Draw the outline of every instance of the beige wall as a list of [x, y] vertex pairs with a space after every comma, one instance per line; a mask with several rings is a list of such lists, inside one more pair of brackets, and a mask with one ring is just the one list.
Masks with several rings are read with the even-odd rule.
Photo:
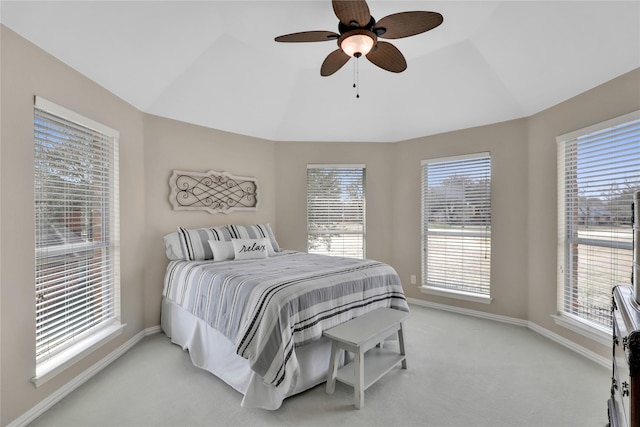
[[[367, 256], [389, 263], [399, 272], [407, 297], [505, 316], [533, 322], [604, 357], [610, 357], [610, 348], [587, 339], [555, 324], [552, 317], [557, 311], [556, 263], [557, 247], [556, 136], [640, 109], [640, 70], [636, 70], [549, 109], [527, 118], [389, 144], [363, 143], [351, 144], [278, 142], [276, 151], [278, 240], [286, 247], [305, 251], [306, 208], [305, 201], [306, 163], [365, 163], [367, 168], [366, 196], [367, 206]], [[488, 305], [423, 294], [418, 289], [421, 272], [421, 213], [420, 160], [480, 152], [491, 151], [492, 163], [492, 263], [491, 282], [493, 302]], [[410, 285], [410, 275], [418, 276], [418, 285]]]
[[[527, 318], [526, 240], [527, 208], [526, 204], [527, 172], [527, 157], [526, 120], [516, 120], [508, 122], [427, 137], [399, 143], [395, 151], [395, 162], [396, 180], [394, 189], [397, 199], [393, 215], [395, 229], [393, 233], [394, 258], [390, 261], [397, 269], [403, 281], [406, 294], [411, 297], [522, 319]], [[421, 160], [426, 159], [452, 156], [480, 152], [490, 152], [492, 168], [492, 243], [491, 266], [491, 295], [493, 299], [492, 304], [475, 303], [425, 295], [418, 290], [419, 285], [409, 285], [409, 275], [421, 277]]]
[[[0, 153], [1, 199], [0, 224], [1, 247], [0, 269], [1, 337], [0, 372], [1, 378], [0, 425], [5, 425], [20, 416], [144, 329], [159, 325], [163, 276], [166, 265], [162, 236], [182, 226], [195, 227], [233, 223], [272, 223], [275, 233], [275, 174], [274, 161], [275, 143], [200, 127], [144, 114], [2, 26], [1, 111], [2, 127]], [[36, 94], [120, 131], [121, 251], [121, 289], [122, 321], [127, 324], [123, 334], [38, 389], [30, 381], [35, 372], [34, 350], [35, 322], [34, 302], [33, 135], [33, 99]], [[259, 209], [255, 212], [212, 215], [199, 212], [173, 211], [168, 200], [168, 181], [173, 169], [200, 171], [214, 170], [256, 177], [259, 188]]]
[[[274, 143], [268, 141], [228, 133], [149, 115], [144, 118], [146, 162], [145, 167], [145, 206], [148, 213], [146, 220], [144, 240], [146, 244], [144, 268], [145, 272], [145, 327], [159, 325], [161, 295], [165, 268], [167, 264], [162, 237], [167, 233], [175, 231], [181, 226], [193, 228], [231, 224], [271, 223], [274, 233], [278, 233], [275, 221], [275, 194]], [[169, 202], [169, 179], [174, 169], [205, 172], [209, 170], [222, 171], [235, 175], [256, 177], [258, 185], [258, 210], [254, 212], [241, 212], [213, 215], [206, 212], [182, 211], [173, 211]]]
[[[391, 144], [367, 143], [318, 143], [278, 142], [276, 154], [277, 180], [277, 210], [278, 240], [283, 247], [306, 251], [306, 164], [311, 163], [360, 163], [366, 165], [366, 256], [391, 264], [399, 272], [407, 296], [523, 319], [527, 319], [527, 238], [527, 133], [526, 120], [513, 121]], [[418, 285], [410, 285], [410, 275], [421, 277], [421, 160], [486, 151], [491, 152], [493, 181], [492, 188], [493, 221], [492, 226], [492, 293], [494, 300], [491, 305], [464, 302], [425, 295], [418, 290]]]
[[[278, 143], [276, 155], [277, 177], [277, 205], [286, 207], [277, 210], [278, 238], [286, 247], [305, 250], [305, 163], [365, 163], [367, 167], [367, 256], [390, 263], [400, 274], [406, 294], [410, 297], [529, 321], [604, 357], [610, 357], [610, 348], [587, 339], [555, 324], [552, 317], [557, 313], [557, 294], [556, 273], [557, 245], [556, 136], [640, 109], [640, 68], [528, 118], [415, 139], [392, 144]], [[422, 294], [416, 285], [410, 285], [410, 275], [421, 276], [421, 252], [420, 160], [478, 152], [491, 151], [492, 161], [492, 263], [491, 282], [493, 302], [487, 305]]]
[[366, 212], [366, 257], [384, 261], [390, 259], [392, 248], [390, 242], [391, 221], [388, 197], [392, 190], [394, 177], [393, 164], [391, 157], [393, 145], [374, 143], [340, 143], [318, 142], [314, 143], [302, 142], [278, 142], [275, 159], [276, 173], [277, 226], [278, 230], [277, 238], [280, 245], [286, 248], [302, 251], [307, 251], [306, 230], [306, 182], [307, 164], [364, 164], [366, 168], [366, 184], [365, 188]]
[[611, 119], [640, 109], [640, 68], [533, 116], [528, 119], [528, 202], [529, 210], [528, 233], [528, 319], [535, 323], [606, 357], [610, 357], [611, 349], [597, 344], [554, 324], [551, 314], [555, 314], [557, 306], [556, 290], [557, 254], [557, 193], [556, 188], [557, 172], [556, 137], [560, 135]]
[[[556, 312], [556, 238], [555, 139], [556, 135], [640, 109], [640, 69], [529, 118], [391, 144], [363, 143], [300, 143], [267, 141], [213, 130], [144, 114], [6, 29], [1, 28], [0, 171], [0, 425], [8, 424], [59, 389], [140, 331], [158, 325], [163, 273], [166, 265], [161, 237], [179, 226], [195, 227], [231, 223], [271, 222], [281, 246], [304, 251], [306, 244], [306, 163], [364, 163], [367, 168], [367, 256], [388, 262], [399, 271], [407, 296], [532, 321], [607, 357], [610, 348], [592, 343], [555, 325], [550, 316]], [[120, 131], [122, 286], [122, 317], [127, 327], [122, 335], [37, 390], [30, 381], [35, 369], [34, 355], [33, 136], [33, 96], [37, 94]], [[424, 295], [408, 281], [411, 274], [420, 277], [420, 160], [483, 151], [492, 152], [493, 180], [492, 196], [493, 212], [492, 287], [494, 300], [490, 305], [471, 303]], [[173, 169], [204, 171], [210, 169], [257, 177], [261, 200], [258, 212], [223, 215], [173, 211], [168, 201], [168, 179]]]
[[[1, 199], [0, 226], [1, 274], [0, 278], [1, 308], [0, 332], [1, 352], [1, 417], [0, 424], [5, 425], [31, 408], [56, 390], [60, 388], [143, 329], [143, 265], [135, 260], [147, 250], [147, 243], [140, 237], [145, 225], [143, 128], [143, 114], [2, 26], [1, 31], [1, 102], [0, 189]], [[34, 240], [33, 177], [33, 111], [34, 95], [38, 95], [120, 131], [121, 233], [121, 258], [122, 322], [128, 324], [120, 336], [37, 389], [30, 380], [35, 374]]]

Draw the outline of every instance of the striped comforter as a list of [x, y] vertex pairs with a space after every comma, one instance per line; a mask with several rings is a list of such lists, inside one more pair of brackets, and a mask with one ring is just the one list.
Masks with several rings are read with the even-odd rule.
[[376, 261], [324, 256], [291, 251], [284, 251], [266, 259], [218, 262], [204, 261], [171, 261], [167, 268], [163, 294], [168, 300], [179, 305], [228, 337], [235, 345], [237, 354], [249, 360], [252, 369], [268, 382], [286, 393], [295, 388], [298, 365], [294, 348], [320, 338], [323, 331], [379, 307], [387, 307], [409, 311], [398, 275], [392, 267]]

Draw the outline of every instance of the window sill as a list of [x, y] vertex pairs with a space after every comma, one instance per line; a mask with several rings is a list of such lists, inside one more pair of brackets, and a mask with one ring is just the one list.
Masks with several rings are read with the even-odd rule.
[[422, 293], [444, 297], [457, 299], [474, 302], [488, 304], [492, 303], [492, 298], [489, 296], [480, 295], [467, 292], [440, 288], [426, 285], [422, 285], [419, 289]]
[[117, 321], [106, 325], [67, 349], [57, 354], [46, 361], [41, 363], [36, 366], [36, 375], [30, 380], [35, 384], [36, 388], [44, 384], [71, 366], [79, 360], [96, 350], [114, 338], [121, 334], [126, 324], [122, 324]]
[[610, 346], [612, 341], [612, 332], [607, 330], [603, 327], [583, 320], [579, 320], [578, 318], [565, 313], [560, 313], [552, 316], [556, 324], [582, 336], [606, 346]]

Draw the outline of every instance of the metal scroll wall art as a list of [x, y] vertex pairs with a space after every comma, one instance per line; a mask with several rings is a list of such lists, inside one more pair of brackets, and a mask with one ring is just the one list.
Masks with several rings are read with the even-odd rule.
[[169, 182], [171, 191], [169, 198], [174, 210], [204, 210], [210, 213], [228, 213], [234, 211], [257, 211], [258, 200], [257, 193], [257, 183], [256, 178], [236, 176], [223, 172], [210, 171], [202, 173], [174, 170]]

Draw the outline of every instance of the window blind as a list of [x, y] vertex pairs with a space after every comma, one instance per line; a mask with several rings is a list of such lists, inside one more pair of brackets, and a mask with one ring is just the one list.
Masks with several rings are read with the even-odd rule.
[[423, 229], [422, 238], [423, 250], [422, 283], [426, 286], [490, 297], [491, 229], [491, 161], [489, 152], [471, 155], [440, 159], [426, 160], [422, 162]]
[[42, 363], [118, 317], [119, 258], [117, 245], [118, 237], [118, 159], [117, 132], [100, 125], [89, 127], [81, 123], [95, 124], [89, 120], [37, 97], [34, 114], [35, 230], [36, 363]]
[[307, 216], [308, 252], [320, 254], [361, 258], [365, 258], [365, 165], [308, 165], [307, 172]]
[[[630, 284], [632, 268], [632, 210], [633, 192], [640, 189], [640, 115], [636, 114], [624, 119], [602, 124], [558, 138], [560, 224], [561, 254], [562, 286], [560, 310], [581, 320], [610, 329], [612, 322], [610, 308], [611, 293], [614, 286], [622, 284]], [[633, 121], [625, 120], [637, 116]]]

